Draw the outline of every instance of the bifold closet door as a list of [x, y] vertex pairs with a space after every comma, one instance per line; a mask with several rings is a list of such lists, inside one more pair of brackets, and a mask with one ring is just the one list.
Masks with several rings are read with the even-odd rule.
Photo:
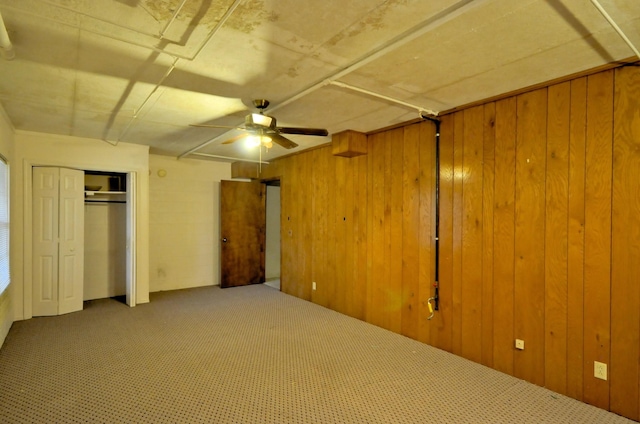
[[56, 315], [82, 310], [83, 300], [84, 234], [84, 171], [52, 167], [33, 167], [33, 316]]

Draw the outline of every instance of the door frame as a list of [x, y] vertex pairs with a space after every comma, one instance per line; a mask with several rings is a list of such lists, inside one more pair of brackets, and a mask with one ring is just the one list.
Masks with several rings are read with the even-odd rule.
[[[33, 167], [60, 167], [91, 171], [118, 172], [127, 174], [127, 200], [131, 199], [131, 205], [127, 204], [127, 243], [126, 296], [133, 308], [137, 302], [137, 257], [135, 248], [137, 244], [137, 211], [136, 206], [138, 202], [137, 177], [137, 172], [129, 169], [114, 169], [108, 166], [96, 168], [95, 166], [83, 166], [76, 163], [72, 164], [55, 161], [49, 161], [45, 163], [23, 159], [23, 234], [24, 239], [23, 262], [23, 319], [29, 319], [33, 317], [32, 301], [33, 297], [32, 271], [33, 257], [33, 233], [32, 229], [33, 221]], [[132, 181], [131, 194], [129, 194], [129, 181]]]

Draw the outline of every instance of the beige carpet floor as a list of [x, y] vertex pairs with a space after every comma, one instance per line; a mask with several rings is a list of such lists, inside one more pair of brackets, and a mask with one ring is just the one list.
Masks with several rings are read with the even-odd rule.
[[630, 421], [404, 337], [298, 299], [263, 285], [225, 289], [210, 287], [152, 294], [151, 303], [131, 308], [111, 299], [86, 302], [84, 311], [56, 317], [38, 318], [14, 323], [0, 353], [0, 423], [516, 423], [626, 423]]

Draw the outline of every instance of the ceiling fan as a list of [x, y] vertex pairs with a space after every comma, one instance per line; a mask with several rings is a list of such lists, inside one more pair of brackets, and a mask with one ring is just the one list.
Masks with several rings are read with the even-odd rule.
[[201, 124], [191, 124], [191, 126], [209, 128], [224, 128], [240, 130], [246, 132], [242, 134], [225, 141], [221, 144], [230, 144], [242, 139], [248, 139], [249, 143], [254, 146], [263, 146], [270, 149], [274, 143], [291, 150], [299, 145], [280, 134], [310, 135], [311, 136], [327, 136], [329, 132], [325, 129], [315, 128], [283, 127], [278, 127], [276, 119], [274, 117], [264, 114], [264, 110], [270, 105], [269, 101], [264, 99], [257, 99], [252, 102], [259, 111], [259, 113], [251, 113], [245, 117], [244, 127], [235, 127]]

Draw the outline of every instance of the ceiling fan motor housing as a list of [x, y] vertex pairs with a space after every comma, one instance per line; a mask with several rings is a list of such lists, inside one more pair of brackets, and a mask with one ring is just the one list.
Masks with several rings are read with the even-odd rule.
[[245, 127], [248, 129], [265, 129], [276, 130], [276, 119], [270, 116], [256, 113], [252, 113], [245, 117]]

